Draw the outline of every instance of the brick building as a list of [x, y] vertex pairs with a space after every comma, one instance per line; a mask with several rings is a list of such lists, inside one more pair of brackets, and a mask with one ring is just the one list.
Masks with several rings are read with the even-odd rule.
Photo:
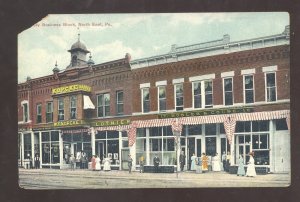
[[173, 44], [169, 53], [142, 59], [131, 60], [128, 53], [125, 58], [101, 64], [94, 64], [92, 58], [86, 59], [89, 52], [83, 43], [78, 40], [69, 51], [71, 55], [70, 64], [66, 69], [60, 70], [55, 66], [52, 75], [34, 79], [28, 78], [26, 82], [18, 84], [19, 150], [20, 165], [26, 164], [29, 157], [39, 153], [41, 157], [41, 168], [69, 168], [68, 156], [82, 150], [90, 157], [96, 154], [102, 159], [106, 157], [111, 159], [112, 169], [127, 169], [126, 159], [129, 152], [133, 157], [134, 168], [138, 168], [138, 159], [144, 155], [146, 165], [153, 165], [153, 156], [158, 155], [163, 166], [174, 166], [178, 160], [179, 153], [184, 152], [186, 156], [185, 170], [190, 169], [190, 158], [194, 152], [198, 157], [204, 152], [210, 157], [230, 152], [232, 169], [236, 166], [239, 155], [243, 156], [245, 164], [249, 158], [249, 152], [255, 152], [255, 162], [257, 169], [275, 172], [290, 172], [290, 143], [289, 120], [290, 115], [289, 50], [289, 26], [280, 34], [252, 39], [230, 42], [230, 35], [224, 35], [222, 39], [181, 47]]

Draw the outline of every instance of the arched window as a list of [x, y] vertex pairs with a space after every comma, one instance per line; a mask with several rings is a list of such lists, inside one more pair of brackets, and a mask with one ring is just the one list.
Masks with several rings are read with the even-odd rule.
[[75, 54], [72, 58], [72, 66], [76, 66], [77, 64], [77, 56]]

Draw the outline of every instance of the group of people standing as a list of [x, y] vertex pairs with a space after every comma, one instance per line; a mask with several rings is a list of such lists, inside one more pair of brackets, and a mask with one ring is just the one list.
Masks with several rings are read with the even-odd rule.
[[256, 176], [255, 164], [254, 157], [254, 153], [252, 152], [251, 151], [249, 155], [250, 157], [250, 158], [248, 162], [247, 171], [245, 172], [244, 160], [241, 154], [239, 157], [238, 164], [238, 167], [237, 176], [241, 176], [254, 177]]
[[[191, 159], [191, 171], [196, 171], [196, 173], [200, 173], [209, 171], [209, 157], [204, 153], [202, 153], [201, 157], [197, 157], [194, 153], [192, 156]], [[218, 158], [217, 154], [214, 158], [213, 156], [212, 169], [214, 171], [221, 171], [220, 168], [220, 164], [218, 162]]]

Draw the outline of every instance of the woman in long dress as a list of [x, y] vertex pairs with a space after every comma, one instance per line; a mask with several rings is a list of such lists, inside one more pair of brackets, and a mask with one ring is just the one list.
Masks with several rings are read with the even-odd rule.
[[195, 167], [196, 163], [196, 160], [197, 156], [196, 158], [195, 154], [194, 152], [191, 158], [191, 171], [195, 171], [196, 169], [196, 165]]
[[102, 170], [101, 169], [100, 159], [97, 155], [95, 159], [96, 164], [95, 169], [98, 171]]
[[111, 170], [110, 165], [110, 159], [109, 158], [105, 158], [104, 160], [104, 164], [103, 169], [105, 171], [110, 171]]
[[202, 158], [201, 156], [202, 164], [202, 171], [208, 171], [208, 157], [204, 154], [206, 153], [202, 153]]
[[246, 175], [248, 177], [255, 177], [256, 175], [255, 166], [255, 162], [253, 157], [254, 155], [252, 151], [250, 154], [250, 158], [248, 164]]
[[220, 159], [217, 152], [216, 154], [212, 159], [212, 169], [213, 171], [217, 171], [217, 172], [221, 171]]
[[243, 157], [241, 156], [243, 155], [239, 155], [238, 166], [237, 176], [245, 176], [244, 161]]

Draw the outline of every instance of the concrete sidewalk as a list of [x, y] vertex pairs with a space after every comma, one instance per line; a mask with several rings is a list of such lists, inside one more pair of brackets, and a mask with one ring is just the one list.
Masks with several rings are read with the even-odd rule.
[[[254, 178], [250, 177], [244, 177], [226, 173], [227, 172], [210, 172], [199, 174], [188, 171], [178, 173], [178, 179], [176, 173], [140, 173], [134, 170], [131, 174], [126, 171], [100, 171], [82, 170], [78, 169], [73, 171], [69, 170], [41, 169], [19, 169], [20, 185], [29, 188], [35, 187], [46, 188], [81, 188], [161, 188], [159, 187], [168, 188], [177, 188], [182, 187], [186, 188], [203, 187], [286, 187], [290, 185], [290, 174], [276, 174], [258, 175]], [[103, 182], [107, 182], [104, 185]]]

